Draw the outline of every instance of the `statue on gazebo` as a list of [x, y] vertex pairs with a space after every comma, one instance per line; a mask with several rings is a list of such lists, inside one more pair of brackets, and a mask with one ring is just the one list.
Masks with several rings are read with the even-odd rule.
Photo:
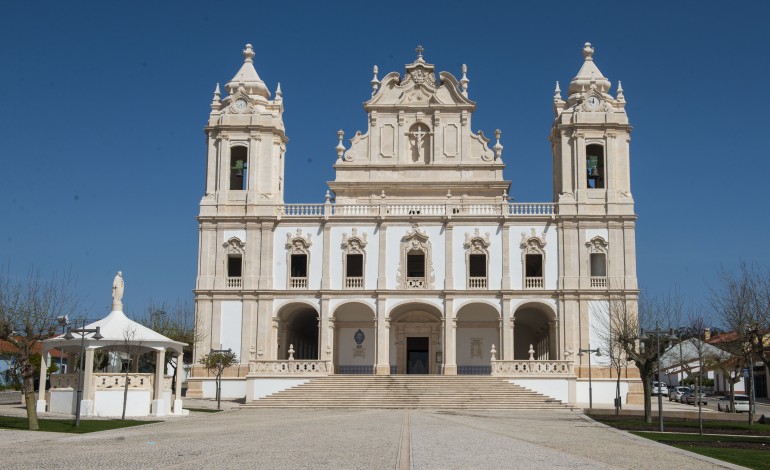
[[124, 291], [124, 282], [122, 276], [122, 271], [118, 271], [118, 272], [114, 279], [112, 287], [112, 295], [113, 299], [112, 310], [114, 311], [118, 310], [122, 311], [122, 299]]

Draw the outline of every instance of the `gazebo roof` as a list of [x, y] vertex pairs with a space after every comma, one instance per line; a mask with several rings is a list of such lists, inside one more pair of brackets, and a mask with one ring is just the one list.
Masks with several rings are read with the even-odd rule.
[[[115, 309], [104, 318], [85, 326], [86, 329], [94, 329], [100, 327], [101, 340], [93, 339], [94, 333], [87, 333], [84, 339], [86, 348], [100, 348], [108, 346], [125, 346], [128, 339], [129, 344], [149, 349], [171, 349], [179, 353], [186, 344], [171, 339], [158, 333], [151, 329], [126, 317], [122, 310]], [[44, 349], [74, 347], [79, 347], [81, 343], [81, 338], [77, 333], [73, 339], [67, 339], [60, 335], [42, 342]]]

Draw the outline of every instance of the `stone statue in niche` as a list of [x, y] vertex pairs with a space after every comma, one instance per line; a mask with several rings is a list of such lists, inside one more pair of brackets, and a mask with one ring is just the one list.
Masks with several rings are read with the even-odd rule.
[[409, 135], [412, 162], [417, 163], [429, 163], [430, 148], [429, 130], [426, 124], [418, 123], [411, 128]]

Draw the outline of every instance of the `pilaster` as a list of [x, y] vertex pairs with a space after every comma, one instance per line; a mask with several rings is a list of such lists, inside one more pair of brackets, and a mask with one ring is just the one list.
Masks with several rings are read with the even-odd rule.
[[454, 289], [453, 266], [453, 227], [452, 223], [448, 222], [445, 225], [444, 236], [445, 234], [445, 280], [444, 287], [446, 290], [450, 290]]

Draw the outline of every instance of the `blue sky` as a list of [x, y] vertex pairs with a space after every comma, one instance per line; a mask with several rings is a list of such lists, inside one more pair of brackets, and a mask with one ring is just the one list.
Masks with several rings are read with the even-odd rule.
[[70, 270], [76, 275], [89, 317], [99, 317], [109, 309], [111, 281], [118, 269], [125, 273], [127, 311], [138, 315], [147, 302], [190, 298], [196, 275], [198, 205], [204, 189], [205, 125], [215, 84], [227, 82], [240, 67], [244, 43], [254, 44], [256, 69], [271, 91], [281, 82], [289, 141], [286, 159], [286, 202], [321, 202], [333, 170], [337, 130], [342, 128], [349, 137], [368, 125], [361, 104], [370, 96], [371, 66], [378, 64], [381, 77], [413, 60], [416, 45], [424, 45], [426, 60], [459, 77], [462, 63], [468, 64], [469, 96], [478, 103], [472, 126], [490, 136], [495, 128], [501, 128], [506, 178], [512, 180], [511, 195], [521, 202], [551, 200], [551, 154], [548, 140], [555, 80], [565, 89], [582, 64], [581, 47], [588, 40], [596, 47], [595, 62], [614, 87], [622, 79], [631, 125], [632, 191], [636, 202], [638, 273], [642, 287], [656, 294], [676, 285], [691, 300], [706, 301], [720, 266], [733, 267], [741, 259], [770, 266], [765, 199], [770, 163], [764, 121], [770, 103], [769, 2], [591, 2], [589, 7], [573, 2], [436, 2], [425, 4], [402, 2], [222, 2], [213, 7], [211, 2], [5, 2], [0, 9], [0, 262], [14, 274], [24, 274], [32, 265], [47, 273]]

